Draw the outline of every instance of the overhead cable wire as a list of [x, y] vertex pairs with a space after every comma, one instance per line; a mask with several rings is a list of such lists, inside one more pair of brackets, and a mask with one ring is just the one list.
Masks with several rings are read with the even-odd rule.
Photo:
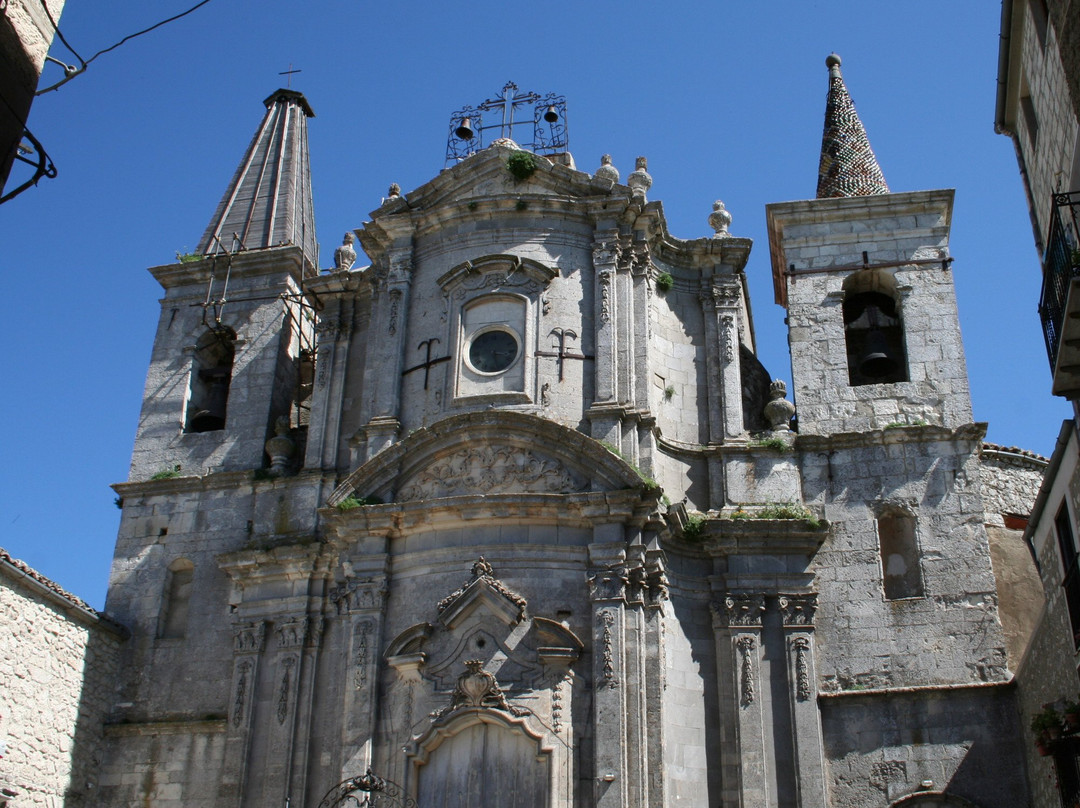
[[35, 93], [36, 96], [55, 90], [86, 70], [90, 63], [100, 56], [116, 49], [130, 40], [153, 31], [158, 28], [192, 13], [211, 1], [209, 0], [202, 0], [186, 10], [169, 18], [160, 21], [151, 26], [124, 37], [116, 43], [93, 54], [89, 59], [85, 60], [68, 44], [48, 9], [45, 0], [40, 0], [56, 33], [63, 43], [79, 60], [81, 64], [78, 68], [65, 69], [66, 76], [58, 82]]

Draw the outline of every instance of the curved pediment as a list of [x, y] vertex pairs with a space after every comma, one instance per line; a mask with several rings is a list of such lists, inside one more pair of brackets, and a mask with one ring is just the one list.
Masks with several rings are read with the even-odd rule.
[[639, 488], [645, 484], [634, 468], [586, 435], [537, 416], [508, 411], [494, 410], [452, 416], [415, 432], [380, 453], [347, 476], [327, 501], [334, 506], [351, 496], [385, 502], [401, 502], [476, 495], [523, 494], [566, 494]]

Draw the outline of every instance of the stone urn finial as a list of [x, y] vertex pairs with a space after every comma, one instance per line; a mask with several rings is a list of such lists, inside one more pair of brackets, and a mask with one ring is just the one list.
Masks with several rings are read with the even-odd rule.
[[725, 238], [730, 237], [729, 227], [732, 221], [732, 215], [726, 209], [722, 200], [716, 200], [713, 204], [713, 210], [708, 219], [708, 223], [713, 228], [714, 232], [713, 238]]
[[651, 175], [647, 172], [647, 158], [643, 156], [639, 156], [636, 160], [636, 166], [635, 171], [628, 176], [627, 183], [631, 188], [634, 201], [644, 204], [647, 200], [646, 194], [653, 182]]
[[354, 237], [350, 231], [344, 234], [342, 245], [334, 251], [335, 271], [340, 272], [344, 272], [350, 270], [356, 259], [356, 252], [353, 247]]
[[786, 383], [779, 379], [773, 381], [770, 385], [770, 400], [764, 408], [764, 415], [773, 433], [790, 433], [790, 422], [795, 413], [795, 405], [786, 400]]
[[594, 174], [595, 179], [609, 180], [613, 183], [618, 183], [620, 178], [620, 172], [612, 165], [612, 158], [610, 154], [604, 154], [601, 158], [601, 164]]
[[269, 472], [272, 476], [285, 476], [288, 472], [290, 459], [296, 450], [296, 446], [290, 435], [290, 419], [286, 416], [279, 416], [275, 424], [275, 436], [269, 439], [265, 445], [265, 450], [271, 461]]
[[388, 200], [393, 199], [400, 198], [401, 194], [401, 188], [399, 184], [395, 182], [390, 184], [388, 191]]

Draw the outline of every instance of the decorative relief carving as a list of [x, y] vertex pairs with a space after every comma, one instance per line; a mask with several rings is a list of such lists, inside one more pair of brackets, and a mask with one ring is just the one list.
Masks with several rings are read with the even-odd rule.
[[437, 720], [459, 709], [466, 708], [481, 708], [502, 710], [516, 716], [528, 715], [531, 711], [509, 705], [493, 674], [483, 669], [484, 660], [474, 659], [465, 661], [466, 671], [459, 676], [449, 706], [431, 714], [432, 721]]
[[279, 648], [301, 647], [307, 638], [308, 626], [308, 617], [286, 619], [278, 623], [275, 628], [278, 638], [277, 644]]
[[307, 646], [315, 648], [319, 647], [322, 641], [323, 633], [325, 626], [325, 622], [321, 616], [311, 617], [309, 623], [307, 641]]
[[613, 644], [613, 634], [612, 627], [616, 621], [614, 610], [603, 610], [599, 616], [604, 625], [603, 634], [603, 678], [600, 684], [601, 687], [615, 688], [619, 687], [619, 680], [615, 670]]
[[385, 601], [385, 595], [388, 590], [388, 584], [386, 576], [375, 578], [359, 579], [350, 577], [329, 593], [330, 600], [335, 604], [338, 614], [369, 610], [381, 610]]
[[711, 287], [712, 298], [717, 306], [728, 307], [736, 307], [741, 303], [742, 290], [740, 285], [736, 282], [727, 282], [725, 283], [719, 283]]
[[720, 316], [720, 331], [722, 354], [724, 361], [729, 363], [733, 361], [735, 356], [734, 343], [735, 345], [734, 324], [734, 319], [733, 315], [724, 314]]
[[563, 699], [563, 692], [564, 686], [569, 687], [572, 680], [571, 672], [567, 671], [563, 677], [555, 682], [552, 692], [552, 728], [558, 734], [562, 728], [562, 717], [564, 708]]
[[248, 685], [248, 678], [253, 668], [253, 661], [246, 659], [239, 663], [238, 667], [239, 673], [234, 701], [232, 723], [234, 727], [239, 727], [242, 722]]
[[291, 672], [296, 663], [296, 658], [292, 656], [287, 656], [282, 661], [282, 665], [284, 669], [279, 690], [278, 700], [276, 712], [278, 723], [283, 724], [288, 714], [291, 676]]
[[454, 292], [455, 299], [461, 300], [470, 292], [481, 290], [494, 291], [505, 288], [521, 287], [519, 291], [529, 295], [535, 295], [541, 291], [541, 284], [527, 275], [511, 269], [510, 271], [496, 271], [482, 272], [474, 271], [465, 278]]
[[363, 620], [357, 623], [355, 630], [355, 666], [354, 685], [357, 690], [365, 690], [368, 683], [369, 637], [374, 633], [375, 625], [373, 620]]
[[754, 675], [753, 655], [756, 644], [754, 636], [744, 635], [737, 639], [736, 644], [742, 654], [741, 667], [741, 698], [743, 706], [751, 705], [756, 698]]
[[611, 318], [610, 302], [611, 288], [611, 278], [612, 272], [609, 268], [598, 272], [598, 278], [600, 289], [601, 304], [600, 319], [603, 322], [609, 322]]
[[818, 603], [817, 593], [808, 593], [806, 594], [784, 594], [779, 597], [779, 606], [783, 619], [783, 626], [810, 626], [814, 625], [814, 619]]
[[234, 653], [259, 653], [264, 649], [266, 623], [261, 621], [241, 625], [235, 628], [234, 635]]
[[807, 637], [797, 636], [791, 640], [791, 646], [795, 655], [795, 696], [798, 701], [807, 701], [810, 697], [809, 663], [807, 658], [810, 648], [810, 642]]
[[397, 330], [398, 317], [402, 293], [400, 289], [391, 289], [389, 294], [390, 296], [390, 303], [388, 333], [390, 335], [395, 335]]
[[724, 625], [729, 627], [742, 626], [761, 626], [761, 617], [765, 609], [764, 594], [729, 594], [721, 604], [714, 604], [714, 612], [722, 620]]
[[398, 501], [416, 500], [481, 493], [562, 493], [583, 490], [588, 482], [572, 472], [557, 460], [543, 457], [527, 449], [509, 446], [481, 446], [461, 450], [437, 461], [422, 472], [414, 476], [403, 485], [397, 497]]
[[613, 239], [596, 242], [593, 248], [593, 262], [595, 267], [608, 266], [613, 266], [618, 262], [621, 256], [621, 248], [617, 241]]
[[317, 366], [316, 381], [316, 387], [320, 390], [324, 390], [329, 382], [330, 372], [329, 362], [330, 354], [330, 350], [329, 346], [320, 346], [317, 355], [316, 368]]

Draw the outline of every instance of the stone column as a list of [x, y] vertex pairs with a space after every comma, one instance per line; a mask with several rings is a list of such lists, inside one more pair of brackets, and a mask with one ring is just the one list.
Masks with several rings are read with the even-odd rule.
[[589, 582], [592, 605], [593, 629], [592, 645], [593, 653], [594, 726], [593, 731], [594, 757], [594, 807], [599, 808], [626, 808], [629, 804], [629, 775], [627, 763], [627, 697], [625, 631], [626, 611], [625, 597], [629, 578], [625, 565], [625, 554], [617, 544], [590, 545], [590, 561], [594, 565], [590, 572]]
[[341, 635], [347, 651], [342, 654], [343, 710], [342, 761], [341, 780], [364, 774], [372, 764], [373, 744], [378, 712], [378, 674], [388, 582], [386, 575], [374, 575], [366, 578], [350, 578], [330, 593], [330, 598], [335, 604], [342, 629]]
[[825, 764], [822, 755], [823, 741], [820, 717], [816, 699], [817, 693], [813, 646], [814, 618], [817, 606], [817, 595], [813, 593], [783, 594], [779, 598], [787, 659], [795, 766], [800, 808], [826, 808]]
[[226, 743], [226, 756], [222, 784], [224, 792], [230, 794], [228, 802], [241, 807], [246, 789], [246, 778], [250, 754], [251, 733], [254, 720], [254, 707], [261, 655], [265, 646], [266, 623], [262, 621], [237, 624], [234, 628], [234, 657]]
[[639, 259], [638, 253], [646, 247], [635, 242], [629, 250], [625, 250], [616, 267], [615, 284], [616, 313], [615, 334], [617, 355], [616, 368], [615, 398], [621, 404], [633, 406], [634, 398], [635, 309], [633, 296], [634, 288], [632, 268]]
[[737, 280], [731, 278], [715, 282], [711, 290], [717, 319], [719, 343], [720, 391], [724, 440], [743, 437], [744, 432], [742, 406], [742, 392], [739, 329], [739, 316], [742, 293], [741, 287]]
[[767, 806], [769, 798], [769, 777], [766, 750], [767, 740], [762, 706], [764, 693], [760, 677], [762, 638], [762, 618], [765, 608], [765, 597], [761, 594], [728, 594], [715, 611], [723, 629], [718, 634], [718, 661], [722, 653], [729, 661], [725, 667], [730, 677], [730, 686], [726, 689], [734, 698], [735, 745], [738, 759], [733, 761], [738, 784], [738, 800], [725, 800], [725, 806]]

